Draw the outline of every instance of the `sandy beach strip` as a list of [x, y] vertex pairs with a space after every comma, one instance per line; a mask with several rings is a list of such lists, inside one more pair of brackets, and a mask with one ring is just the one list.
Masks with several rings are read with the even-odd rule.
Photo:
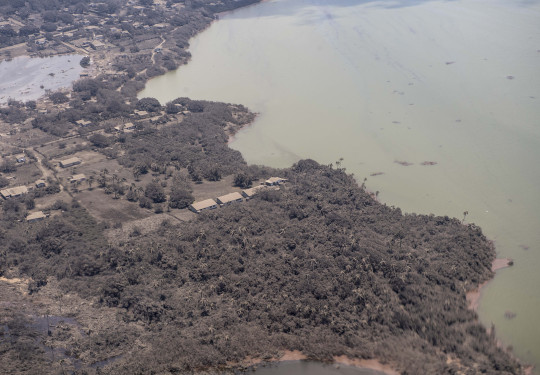
[[[469, 309], [474, 310], [472, 311], [477, 311], [482, 291], [482, 289], [492, 280], [488, 280], [479, 285], [478, 287], [466, 293], [466, 301], [467, 299]], [[493, 272], [508, 267], [512, 264], [513, 260], [509, 258], [498, 258], [493, 260], [491, 268]]]
[[[333, 363], [338, 364], [379, 371], [387, 375], [399, 375], [401, 374], [389, 365], [381, 363], [378, 359], [365, 359], [351, 358], [344, 355], [333, 357]], [[270, 358], [271, 359], [255, 358], [247, 358], [239, 364], [248, 367], [250, 367], [264, 363], [271, 363], [289, 361], [294, 361], [311, 360], [304, 354], [297, 350], [284, 350], [280, 357]], [[228, 365], [235, 365], [231, 363]]]

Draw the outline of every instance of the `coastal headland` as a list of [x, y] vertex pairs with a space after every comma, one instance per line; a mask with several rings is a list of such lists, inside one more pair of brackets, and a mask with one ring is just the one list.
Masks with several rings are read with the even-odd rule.
[[[1, 7], [8, 20], [0, 52], [3, 56], [87, 53], [88, 72], [68, 90], [52, 92], [35, 101], [23, 102], [14, 98], [0, 110], [1, 190], [0, 268], [2, 373], [81, 373], [98, 374], [233, 372], [247, 359], [304, 359], [349, 364], [396, 374], [472, 373], [521, 374], [523, 366], [498, 346], [468, 307], [466, 293], [493, 277], [494, 248], [477, 226], [444, 216], [403, 214], [400, 209], [377, 202], [343, 167], [302, 160], [285, 170], [247, 164], [240, 153], [227, 147], [228, 138], [255, 118], [245, 106], [179, 98], [163, 105], [153, 98], [137, 99], [137, 93], [148, 80], [189, 61], [189, 39], [209, 25], [219, 13], [258, 1], [198, 1], [182, 2], [111, 2], [76, 4], [60, 1], [58, 10], [41, 9], [39, 4], [8, 5]], [[277, 175], [285, 182], [259, 190], [254, 196], [197, 214], [187, 209], [191, 204], [263, 185]]]

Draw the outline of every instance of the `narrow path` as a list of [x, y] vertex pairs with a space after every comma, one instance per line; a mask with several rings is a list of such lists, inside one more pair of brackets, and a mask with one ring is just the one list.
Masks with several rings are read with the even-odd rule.
[[1, 48], [0, 49], [0, 53], [3, 52], [18, 48], [25, 46], [26, 46], [26, 41], [25, 43], [21, 43], [10, 46], [5, 47]]
[[158, 45], [153, 49], [151, 58], [152, 64], [155, 64], [155, 56], [157, 52], [156, 51], [157, 48], [161, 48], [165, 42], [166, 41], [162, 34], [160, 37], [162, 40], [160, 44]]
[[33, 152], [34, 150], [34, 155], [37, 161], [36, 165], [41, 172], [43, 176], [43, 179], [48, 179], [46, 178], [50, 177], [57, 181], [60, 188], [60, 192], [65, 191], [73, 198], [73, 196], [69, 190], [64, 188], [63, 184], [60, 181], [56, 175], [52, 170], [48, 168], [43, 165], [42, 161], [45, 156], [38, 151], [37, 152], [37, 147], [32, 148]]
[[43, 164], [42, 162], [44, 155], [39, 152], [36, 148], [31, 149], [34, 151], [34, 155], [37, 161], [36, 165], [41, 172], [43, 176], [44, 179], [47, 179], [49, 177], [56, 178], [50, 169], [46, 168]]

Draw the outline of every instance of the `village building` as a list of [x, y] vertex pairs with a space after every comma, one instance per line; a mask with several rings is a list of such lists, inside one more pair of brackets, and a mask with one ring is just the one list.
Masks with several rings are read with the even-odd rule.
[[272, 177], [265, 181], [265, 183], [268, 187], [269, 186], [279, 185], [287, 181], [287, 179], [278, 177]]
[[36, 211], [38, 212], [31, 213], [26, 217], [26, 221], [29, 222], [33, 222], [45, 219], [47, 216], [41, 211]]
[[15, 155], [15, 159], [17, 163], [25, 163], [26, 161], [26, 156], [23, 152], [23, 154], [19, 154]]
[[119, 133], [126, 132], [124, 133], [129, 133], [134, 131], [135, 129], [135, 125], [131, 122], [129, 122], [122, 125], [118, 125], [114, 127], [114, 130]]
[[241, 194], [237, 192], [233, 192], [219, 197], [216, 200], [221, 206], [226, 205], [228, 205], [235, 202], [242, 202], [243, 198]]
[[105, 43], [104, 43], [99, 40], [95, 40], [91, 42], [90, 41], [89, 45], [92, 49], [96, 50], [100, 50], [105, 48], [106, 47]]
[[70, 182], [71, 184], [78, 183], [82, 182], [82, 181], [86, 180], [86, 176], [83, 174], [77, 174], [75, 175], [74, 175], [70, 178]]
[[212, 199], [206, 199], [206, 200], [195, 202], [189, 206], [190, 210], [196, 213], [200, 213], [202, 211], [208, 209], [214, 209], [218, 208], [218, 204]]
[[80, 119], [82, 120], [78, 120], [77, 119], [76, 124], [82, 127], [86, 127], [92, 124], [92, 122], [91, 121]]
[[59, 165], [63, 168], [67, 168], [72, 166], [80, 164], [82, 162], [80, 158], [75, 157], [71, 157], [73, 158], [70, 158], [60, 161]]
[[18, 197], [28, 193], [28, 188], [25, 186], [16, 186], [18, 187], [9, 188], [2, 190], [0, 190], [0, 195], [5, 199]]
[[259, 185], [248, 189], [243, 190], [241, 193], [244, 198], [249, 199], [262, 190], [266, 188], [267, 187], [263, 185]]
[[46, 181], [42, 179], [35, 181], [35, 186], [38, 188], [45, 187], [46, 185]]
[[135, 110], [134, 113], [139, 116], [142, 117], [147, 116], [148, 114], [148, 112], [147, 111]]

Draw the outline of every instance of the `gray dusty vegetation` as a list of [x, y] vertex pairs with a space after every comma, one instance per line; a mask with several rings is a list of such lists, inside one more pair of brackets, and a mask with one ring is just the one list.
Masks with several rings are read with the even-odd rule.
[[[496, 346], [493, 329], [489, 335], [469, 308], [464, 294], [492, 276], [493, 246], [476, 226], [454, 218], [407, 214], [378, 202], [342, 168], [304, 160], [285, 170], [246, 165], [240, 153], [227, 147], [227, 138], [255, 117], [241, 105], [208, 102], [179, 98], [163, 105], [152, 98], [137, 99], [136, 94], [150, 78], [189, 61], [188, 40], [216, 18], [217, 13], [257, 2], [228, 0], [156, 1], [0, 0], [0, 52], [5, 59], [17, 54], [45, 55], [79, 52], [90, 56], [80, 62], [94, 71], [74, 84], [72, 91], [51, 93], [35, 103], [12, 100], [0, 110], [1, 189], [31, 184], [31, 191], [0, 202], [0, 374], [164, 374], [222, 371], [242, 368], [245, 358], [273, 358], [285, 350], [298, 350], [315, 360], [328, 361], [337, 355], [382, 360], [405, 374], [521, 374], [523, 368], [507, 353]], [[250, 186], [273, 175], [289, 179], [281, 188], [264, 190], [248, 201], [196, 215], [185, 208], [197, 198], [208, 198]], [[47, 218], [28, 223], [28, 214], [39, 208]], [[58, 162], [76, 156], [80, 163], [63, 169]]]

